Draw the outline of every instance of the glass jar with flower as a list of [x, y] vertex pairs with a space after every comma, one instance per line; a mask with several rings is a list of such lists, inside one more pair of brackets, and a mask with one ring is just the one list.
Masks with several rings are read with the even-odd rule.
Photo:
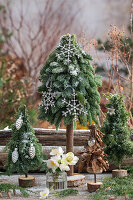
[[44, 162], [46, 162], [48, 174], [47, 172], [46, 177], [46, 187], [50, 189], [59, 190], [66, 189], [67, 187], [67, 175], [66, 171], [68, 171], [70, 170], [69, 165], [75, 165], [78, 161], [80, 159], [71, 152], [64, 154], [63, 148], [59, 147], [55, 149], [53, 149], [50, 153], [51, 157], [50, 159], [46, 161], [44, 159]]

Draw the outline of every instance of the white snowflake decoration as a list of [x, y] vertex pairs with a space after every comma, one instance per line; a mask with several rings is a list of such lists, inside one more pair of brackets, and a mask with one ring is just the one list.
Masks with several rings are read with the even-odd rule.
[[76, 123], [77, 119], [78, 121], [77, 116], [82, 113], [85, 115], [87, 115], [88, 112], [84, 110], [84, 106], [76, 99], [77, 94], [76, 96], [75, 92], [71, 95], [73, 96], [73, 100], [69, 100], [68, 103], [65, 98], [62, 100], [62, 102], [65, 106], [66, 104], [66, 111], [63, 111], [62, 113], [64, 117], [65, 115], [65, 117], [69, 114], [73, 116], [74, 116], [73, 121], [75, 121]]
[[18, 149], [16, 147], [12, 153], [12, 162], [15, 163], [17, 162], [19, 156], [18, 151]]
[[22, 115], [22, 113], [16, 121], [16, 125], [15, 123], [16, 127], [16, 128], [18, 131], [21, 127], [23, 123]]
[[48, 91], [43, 92], [42, 98], [42, 102], [41, 105], [44, 106], [46, 114], [50, 106], [51, 108], [52, 106], [55, 107], [54, 103], [55, 105], [55, 99], [56, 93], [51, 91], [53, 90], [50, 88], [48, 88]]
[[73, 45], [72, 41], [72, 37], [69, 33], [68, 38], [69, 36], [68, 40], [68, 44], [63, 45], [60, 43], [57, 48], [58, 49], [59, 47], [61, 52], [56, 54], [57, 57], [60, 58], [63, 56], [64, 56], [68, 59], [67, 60], [68, 65], [71, 61], [72, 56], [76, 55], [79, 59], [81, 57], [83, 56], [79, 53], [79, 49], [75, 46]]

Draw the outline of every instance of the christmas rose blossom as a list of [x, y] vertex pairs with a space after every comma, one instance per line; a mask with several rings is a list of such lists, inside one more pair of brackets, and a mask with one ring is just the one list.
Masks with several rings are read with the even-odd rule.
[[64, 164], [60, 164], [60, 166], [59, 167], [61, 171], [69, 171], [70, 170], [69, 166]]
[[49, 193], [49, 189], [47, 188], [46, 188], [41, 192], [40, 193], [40, 199], [46, 199], [48, 197]]
[[52, 150], [50, 153], [50, 155], [54, 156], [59, 155], [63, 155], [64, 152], [62, 148], [61, 147], [57, 147], [59, 148], [53, 149]]
[[59, 166], [59, 162], [58, 164], [60, 157], [59, 156], [55, 156], [53, 157], [47, 161], [47, 167], [52, 169], [53, 172], [55, 172], [55, 171]]
[[68, 153], [62, 156], [62, 158], [61, 163], [65, 165], [74, 165], [78, 162], [79, 158], [77, 156], [73, 156], [75, 155], [71, 152]]

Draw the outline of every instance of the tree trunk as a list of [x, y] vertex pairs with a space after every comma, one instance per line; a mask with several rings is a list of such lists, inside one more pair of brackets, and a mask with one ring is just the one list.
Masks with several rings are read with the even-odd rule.
[[94, 183], [96, 183], [96, 173], [94, 173]]
[[[66, 152], [68, 153], [69, 152], [73, 152], [73, 123], [72, 123], [66, 127]], [[70, 166], [70, 172], [69, 170], [67, 174], [69, 175], [67, 176], [72, 176], [74, 172], [74, 166]]]

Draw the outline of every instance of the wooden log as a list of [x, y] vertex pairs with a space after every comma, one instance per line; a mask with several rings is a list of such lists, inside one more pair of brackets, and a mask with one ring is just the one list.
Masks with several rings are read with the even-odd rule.
[[116, 170], [112, 170], [112, 177], [123, 177], [127, 176], [127, 170], [119, 169], [114, 169]]
[[83, 175], [74, 173], [73, 176], [67, 176], [67, 186], [70, 187], [78, 187], [85, 184], [86, 183], [85, 180], [85, 176]]
[[31, 176], [26, 177], [24, 176], [20, 176], [19, 179], [19, 186], [26, 188], [27, 187], [31, 187], [35, 186], [35, 177]]
[[91, 193], [97, 191], [97, 189], [99, 189], [102, 184], [102, 182], [98, 182], [94, 183], [92, 182], [88, 182], [87, 185], [88, 191]]
[[7, 163], [7, 159], [8, 153], [6, 152], [0, 152], [0, 162], [3, 166]]
[[[48, 134], [59, 134], [57, 135], [62, 134], [64, 134], [62, 133], [66, 134], [66, 129], [60, 129], [58, 130], [54, 129], [50, 129], [36, 128], [32, 128], [35, 130], [35, 134], [38, 135], [40, 135], [45, 134], [43, 135]], [[86, 135], [90, 133], [90, 130], [74, 130], [74, 134]], [[0, 135], [9, 135], [10, 137], [12, 130], [10, 129], [6, 130], [2, 129], [1, 131], [0, 129]]]
[[[38, 138], [40, 143], [46, 146], [66, 146], [66, 131], [65, 129], [61, 129], [57, 131], [54, 129], [41, 129], [35, 128], [35, 134], [37, 138]], [[87, 145], [89, 137], [90, 130], [77, 130], [75, 131], [74, 132], [74, 146], [82, 146]], [[7, 144], [11, 137], [11, 130], [0, 130], [0, 145], [3, 146]]]

